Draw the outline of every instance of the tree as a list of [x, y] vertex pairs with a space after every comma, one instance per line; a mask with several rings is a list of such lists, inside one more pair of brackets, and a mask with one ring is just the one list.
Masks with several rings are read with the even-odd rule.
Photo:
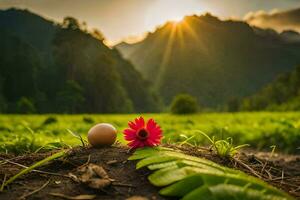
[[79, 30], [81, 26], [80, 25], [77, 19], [72, 17], [65, 17], [63, 21], [62, 26], [64, 28], [75, 30]]
[[72, 80], [67, 80], [64, 87], [61, 91], [58, 92], [57, 97], [57, 102], [61, 112], [66, 113], [73, 113], [80, 112], [83, 102], [84, 104], [85, 99], [83, 95], [83, 89], [77, 82]]
[[1, 76], [0, 79], [0, 113], [4, 113], [6, 111], [6, 107], [7, 107], [6, 101], [2, 93], [2, 81], [3, 83]]
[[196, 113], [198, 109], [198, 106], [196, 98], [188, 94], [180, 94], [176, 96], [175, 95], [175, 99], [174, 97], [173, 100], [171, 104], [171, 112], [175, 114], [187, 114]]
[[4, 113], [6, 111], [7, 105], [6, 101], [3, 96], [4, 95], [0, 94], [0, 113]]
[[104, 37], [102, 33], [97, 29], [93, 29], [92, 36], [101, 41], [105, 40], [104, 39]]
[[239, 98], [234, 97], [230, 99], [229, 100], [227, 103], [227, 111], [232, 112], [237, 112], [239, 110], [239, 106], [240, 102]]

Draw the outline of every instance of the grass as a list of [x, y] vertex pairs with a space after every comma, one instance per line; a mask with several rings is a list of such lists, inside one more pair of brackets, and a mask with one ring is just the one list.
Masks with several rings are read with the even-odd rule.
[[[219, 139], [225, 139], [229, 137], [234, 139], [234, 145], [245, 144], [249, 144], [252, 148], [260, 150], [263, 149], [270, 151], [270, 146], [275, 145], [278, 151], [289, 153], [299, 153], [300, 129], [300, 112], [282, 113], [275, 113], [259, 112], [257, 113], [238, 113], [234, 114], [228, 113], [206, 113], [202, 114], [181, 116], [166, 114], [144, 114], [145, 118], [153, 117], [161, 126], [164, 131], [164, 138], [163, 142], [169, 142], [181, 144], [186, 143], [194, 145], [210, 145], [209, 141], [198, 130], [205, 132], [210, 137], [214, 136]], [[73, 135], [81, 135], [84, 140], [86, 137], [86, 133], [93, 124], [103, 122], [107, 122], [112, 124], [119, 130], [118, 139], [120, 142], [124, 142], [121, 132], [127, 125], [128, 120], [131, 120], [140, 115], [136, 114], [112, 115], [107, 115], [0, 115], [0, 152], [13, 153], [19, 154], [22, 153], [39, 151], [67, 146], [82, 145], [82, 141]]]
[[[214, 137], [215, 136], [210, 137], [205, 133], [201, 131], [197, 131], [196, 133], [199, 133], [206, 137], [211, 144], [211, 149], [215, 150], [215, 151], [219, 156], [229, 158], [233, 158], [235, 154], [237, 154], [239, 149], [249, 146], [248, 144], [244, 144], [236, 146], [233, 145], [233, 139], [230, 137], [229, 136], [226, 140], [224, 139], [219, 140]], [[274, 153], [273, 150], [272, 153]]]

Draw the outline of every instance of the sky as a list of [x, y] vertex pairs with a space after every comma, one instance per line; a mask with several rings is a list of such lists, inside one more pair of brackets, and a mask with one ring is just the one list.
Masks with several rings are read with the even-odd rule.
[[262, 10], [267, 12], [271, 12], [275, 10], [286, 10], [296, 8], [300, 8], [300, 0], [0, 0], [0, 9], [4, 9], [12, 7], [26, 8], [49, 19], [61, 22], [65, 16], [72, 16], [76, 18], [80, 21], [85, 21], [89, 28], [97, 28], [103, 33], [109, 44], [114, 44], [125, 38], [133, 38], [148, 31], [153, 31], [155, 27], [164, 23], [168, 20], [180, 20], [184, 15], [200, 14], [209, 12], [221, 18], [235, 18], [242, 19], [250, 12], [254, 12]]

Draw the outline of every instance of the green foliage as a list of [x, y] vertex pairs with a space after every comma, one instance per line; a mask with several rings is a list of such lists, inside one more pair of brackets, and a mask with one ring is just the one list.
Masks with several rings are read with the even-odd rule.
[[94, 122], [93, 118], [87, 116], [83, 116], [82, 120], [84, 120], [82, 121], [88, 124], [93, 124]]
[[231, 98], [227, 103], [226, 107], [226, 111], [231, 112], [235, 112], [239, 111], [240, 107], [240, 102], [239, 98]]
[[[159, 123], [164, 132], [164, 136], [163, 143], [171, 143], [184, 144], [196, 146], [211, 145], [210, 141], [196, 130], [202, 130], [210, 137], [214, 136], [218, 138], [235, 138], [234, 144], [249, 144], [252, 149], [270, 151], [269, 147], [275, 144], [277, 150], [284, 153], [299, 154], [300, 128], [300, 113], [295, 112], [287, 113], [254, 113], [207, 113], [184, 116], [185, 115], [157, 114], [142, 114], [146, 119], [153, 118]], [[65, 129], [69, 129], [85, 138], [88, 131], [92, 125], [83, 121], [83, 117], [88, 117], [93, 119], [94, 123], [107, 122], [111, 123], [119, 130], [118, 139], [121, 143], [125, 144], [121, 131], [127, 127], [128, 119], [132, 119], [139, 116], [135, 114], [125, 114], [119, 115], [115, 114], [95, 115], [54, 115], [0, 115], [0, 152], [8, 152], [18, 154], [36, 151], [39, 148], [50, 143], [58, 143], [71, 146], [80, 144], [78, 140], [70, 135]], [[52, 123], [45, 126], [42, 125], [49, 116], [53, 116], [57, 119], [57, 123]], [[26, 127], [30, 127], [35, 133], [31, 134]]]
[[56, 117], [52, 116], [48, 116], [50, 117], [47, 117], [44, 121], [42, 125], [47, 125], [55, 123], [58, 121]]
[[21, 97], [19, 101], [17, 103], [17, 111], [18, 113], [27, 114], [35, 113], [36, 111], [36, 109], [34, 105], [31, 100], [25, 97]]
[[86, 31], [87, 25], [72, 17], [66, 17], [61, 25], [47, 20], [26, 10], [9, 9], [5, 11], [0, 11], [0, 52], [0, 112], [17, 113], [17, 102], [22, 97], [26, 97], [32, 101], [38, 113], [116, 113], [143, 112], [158, 112], [159, 108], [159, 100], [152, 90], [150, 85], [132, 65], [121, 56], [117, 50], [108, 48], [103, 42], [103, 37], [99, 31], [92, 33]]
[[6, 111], [7, 105], [6, 101], [2, 95], [0, 93], [0, 113], [4, 113]]
[[252, 111], [261, 110], [284, 111], [291, 111], [295, 110], [296, 111], [300, 110], [300, 105], [299, 101], [300, 97], [300, 65], [294, 71], [278, 76], [274, 81], [270, 83], [255, 94], [249, 97], [242, 100], [240, 104], [241, 110], [248, 110]]
[[186, 94], [182, 94], [175, 96], [172, 102], [171, 107], [171, 112], [175, 114], [187, 114], [196, 113], [198, 108], [197, 100], [193, 96]]
[[233, 158], [238, 151], [240, 149], [248, 146], [250, 145], [246, 144], [235, 146], [233, 144], [233, 139], [230, 137], [225, 140], [216, 140], [214, 136], [211, 138], [205, 133], [201, 131], [195, 131], [206, 137], [211, 143], [212, 147], [219, 156], [227, 158]]
[[70, 80], [66, 82], [64, 88], [60, 91], [59, 91], [57, 95], [57, 99], [58, 107], [60, 107], [62, 113], [76, 113], [81, 111], [84, 104], [85, 99], [83, 95], [83, 89], [76, 81], [72, 81]]
[[129, 160], [140, 160], [137, 164], [137, 169], [146, 166], [151, 170], [156, 170], [148, 178], [153, 185], [160, 187], [165, 187], [160, 190], [160, 194], [165, 196], [180, 197], [187, 200], [197, 200], [202, 198], [215, 200], [234, 199], [258, 199], [265, 200], [269, 199], [288, 200], [294, 199], [287, 194], [256, 178], [250, 176], [240, 171], [224, 167], [205, 159], [186, 155], [171, 149], [155, 148], [143, 148], [134, 152], [133, 156], [129, 157]]

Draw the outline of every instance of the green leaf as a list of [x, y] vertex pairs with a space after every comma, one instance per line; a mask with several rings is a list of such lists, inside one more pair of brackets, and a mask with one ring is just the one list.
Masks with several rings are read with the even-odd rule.
[[148, 165], [156, 163], [160, 163], [168, 161], [176, 160], [176, 158], [166, 155], [162, 154], [163, 155], [158, 155], [149, 157], [142, 160], [137, 163], [136, 168], [139, 169], [143, 167], [148, 166]]
[[159, 147], [149, 148], [151, 147], [144, 147], [146, 148], [141, 148], [136, 150], [133, 154], [133, 155], [128, 158], [128, 160], [137, 160], [145, 158], [150, 156], [155, 155], [159, 152], [165, 150], [170, 150], [169, 148]]
[[[194, 200], [202, 199], [209, 200], [244, 199], [279, 200], [292, 200], [292, 197], [278, 189], [254, 177], [248, 175], [238, 170], [227, 168], [205, 159], [187, 155], [174, 150], [162, 148], [145, 148], [136, 151], [130, 159], [141, 159], [137, 164], [137, 168], [148, 166], [149, 170], [156, 170], [148, 178], [153, 185], [161, 187], [164, 186], [168, 186], [160, 190], [160, 194], [168, 196], [172, 196], [183, 197], [183, 199]], [[231, 148], [220, 148], [223, 154], [228, 154], [227, 150]], [[227, 142], [229, 146], [232, 143]]]
[[200, 171], [201, 170], [207, 172], [209, 171], [206, 169], [201, 169], [190, 167], [184, 167], [180, 168], [177, 166], [172, 166], [174, 167], [169, 167], [156, 171], [148, 177], [149, 180], [153, 185], [158, 186], [164, 186], [168, 185], [185, 178]]
[[[212, 193], [206, 185], [204, 185], [196, 189], [184, 196], [185, 197], [181, 199], [184, 200], [199, 200], [203, 199], [208, 200], [219, 200], [215, 198]], [[223, 198], [222, 200], [224, 200]], [[232, 200], [234, 200], [233, 198]]]
[[36, 168], [44, 165], [50, 161], [64, 156], [66, 155], [66, 151], [63, 150], [48, 157], [47, 157], [44, 159], [34, 164], [29, 167], [22, 170], [17, 174], [12, 177], [5, 182], [4, 186], [6, 186], [11, 183], [18, 178], [23, 175], [30, 172], [34, 169]]
[[168, 161], [170, 162], [166, 162], [155, 164], [150, 165], [149, 164], [148, 169], [152, 170], [156, 170], [160, 169], [174, 166], [178, 166], [178, 161]]
[[196, 175], [189, 176], [182, 180], [177, 182], [170, 186], [164, 188], [158, 192], [162, 195], [169, 196], [176, 196], [178, 197], [183, 196], [201, 186], [204, 184], [203, 180], [201, 176], [201, 175], [196, 174]]
[[203, 158], [199, 158], [191, 156], [186, 155], [178, 152], [166, 151], [162, 151], [152, 150], [152, 151], [147, 148], [147, 151], [144, 152], [147, 154], [143, 155], [137, 154], [133, 155], [130, 159], [131, 161], [133, 156], [134, 159], [144, 159], [137, 163], [137, 169], [147, 166], [147, 165], [159, 163], [168, 161], [177, 160], [183, 160], [192, 161], [208, 166], [208, 167], [217, 169], [222, 171], [226, 171], [234, 173], [241, 173], [238, 171], [223, 167], [213, 162]]

